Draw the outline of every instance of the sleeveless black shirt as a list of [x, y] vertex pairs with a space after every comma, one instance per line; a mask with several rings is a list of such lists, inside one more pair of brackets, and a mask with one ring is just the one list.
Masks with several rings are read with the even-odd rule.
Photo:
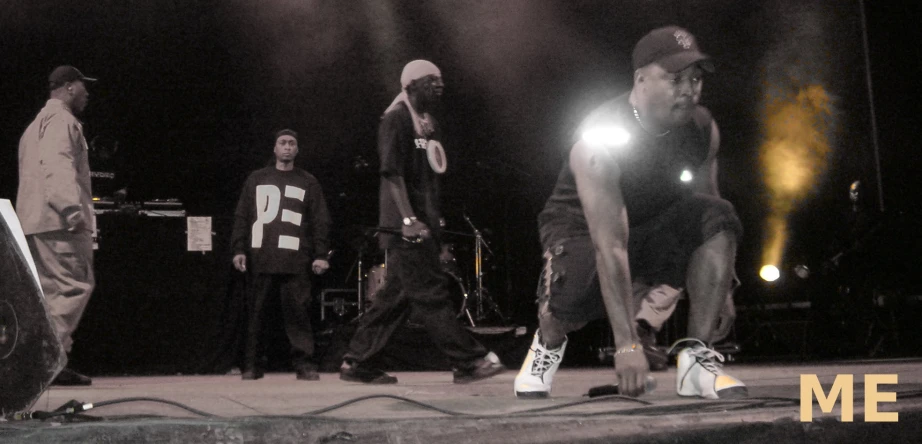
[[[712, 115], [704, 106], [697, 106], [690, 121], [660, 137], [647, 133], [638, 123], [628, 100], [629, 94], [624, 94], [603, 104], [592, 112], [580, 125], [575, 135], [574, 142], [582, 135], [583, 131], [596, 127], [621, 127], [631, 135], [626, 145], [608, 148], [614, 156], [621, 172], [620, 183], [629, 221], [629, 226], [639, 226], [650, 220], [679, 199], [692, 193], [691, 182], [682, 182], [683, 171], [694, 174], [707, 158], [710, 144]], [[563, 239], [589, 235], [588, 227], [578, 195], [575, 178], [566, 159], [552, 193], [538, 217], [539, 228], [542, 244], [546, 249]]]

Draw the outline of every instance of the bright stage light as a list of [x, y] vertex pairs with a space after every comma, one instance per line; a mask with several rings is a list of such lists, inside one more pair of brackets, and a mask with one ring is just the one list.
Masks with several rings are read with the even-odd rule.
[[766, 233], [762, 256], [763, 263], [781, 263], [788, 236], [788, 217], [814, 189], [827, 165], [828, 156], [831, 150], [827, 133], [832, 117], [831, 98], [822, 85], [809, 85], [789, 94], [769, 96], [766, 101], [764, 126], [765, 138], [760, 149], [763, 177], [769, 193], [770, 212], [764, 226]]
[[693, 175], [690, 171], [686, 169], [687, 170], [683, 170], [680, 176], [680, 180], [683, 182], [687, 183], [692, 181], [693, 179]]
[[590, 144], [599, 146], [614, 147], [626, 145], [630, 140], [631, 134], [622, 127], [593, 127], [584, 131], [582, 135], [583, 140]]
[[759, 274], [762, 279], [768, 282], [773, 282], [777, 280], [780, 276], [780, 271], [776, 266], [772, 265], [764, 265], [760, 270]]

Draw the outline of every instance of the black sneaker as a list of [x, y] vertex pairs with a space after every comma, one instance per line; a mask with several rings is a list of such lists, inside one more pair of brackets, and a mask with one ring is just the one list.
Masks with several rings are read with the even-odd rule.
[[92, 383], [92, 379], [69, 368], [64, 368], [51, 383], [51, 385], [64, 386], [90, 386]]
[[245, 369], [241, 374], [241, 380], [256, 380], [260, 379], [264, 377], [264, 373], [261, 369], [255, 368], [251, 368], [249, 369]]
[[315, 368], [307, 366], [296, 369], [296, 380], [316, 381], [320, 379], [319, 374]]
[[489, 352], [485, 357], [476, 359], [470, 367], [454, 370], [453, 375], [453, 382], [457, 384], [466, 384], [489, 378], [505, 371], [506, 369], [495, 353]]
[[354, 382], [358, 382], [368, 384], [396, 384], [398, 379], [378, 369], [362, 367], [358, 362], [351, 362], [344, 361], [340, 368], [340, 379], [345, 381]]

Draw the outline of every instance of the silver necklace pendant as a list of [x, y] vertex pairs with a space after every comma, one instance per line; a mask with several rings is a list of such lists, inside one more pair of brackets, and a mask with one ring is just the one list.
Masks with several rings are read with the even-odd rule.
[[648, 134], [658, 138], [669, 134], [672, 130], [667, 130], [659, 134], [655, 134], [649, 131], [644, 125], [639, 116], [637, 109], [632, 104], [633, 114], [641, 128]]

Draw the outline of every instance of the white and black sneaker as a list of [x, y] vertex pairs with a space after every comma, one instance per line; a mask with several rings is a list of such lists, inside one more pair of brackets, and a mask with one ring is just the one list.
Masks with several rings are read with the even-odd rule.
[[693, 342], [694, 344], [679, 351], [677, 359], [677, 373], [676, 388], [679, 396], [692, 396], [710, 399], [726, 399], [743, 398], [748, 396], [748, 391], [746, 385], [738, 379], [723, 372], [722, 365], [724, 358], [722, 354], [710, 348], [702, 341], [692, 338], [685, 338], [675, 342], [669, 352], [673, 351], [679, 343]]
[[559, 348], [551, 350], [542, 345], [540, 339], [540, 332], [536, 331], [533, 341], [525, 360], [514, 382], [514, 390], [516, 397], [529, 399], [546, 398], [550, 395], [553, 378], [562, 360], [567, 342], [566, 338]]

